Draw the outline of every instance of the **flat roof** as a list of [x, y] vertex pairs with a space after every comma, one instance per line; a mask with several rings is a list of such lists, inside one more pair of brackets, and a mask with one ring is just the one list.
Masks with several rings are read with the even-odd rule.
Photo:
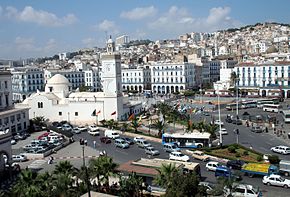
[[128, 173], [134, 172], [138, 175], [148, 176], [151, 177], [155, 177], [158, 173], [158, 172], [155, 168], [151, 168], [135, 165], [134, 165], [132, 160], [130, 161], [129, 161], [120, 165], [117, 169], [118, 171], [125, 172], [130, 172]]

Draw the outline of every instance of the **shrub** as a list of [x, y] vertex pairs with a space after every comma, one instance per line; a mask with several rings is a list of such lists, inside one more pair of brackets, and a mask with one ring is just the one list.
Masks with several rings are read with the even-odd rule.
[[257, 161], [259, 162], [263, 160], [263, 157], [260, 155], [257, 156]]
[[249, 153], [246, 149], [243, 153], [244, 157], [245, 156], [249, 155]]
[[237, 157], [241, 157], [240, 153], [236, 153], [235, 156]]
[[228, 151], [231, 153], [236, 153], [236, 147], [232, 145], [228, 147]]
[[276, 155], [269, 155], [268, 158], [270, 163], [273, 164], [279, 164], [280, 160], [278, 156]]

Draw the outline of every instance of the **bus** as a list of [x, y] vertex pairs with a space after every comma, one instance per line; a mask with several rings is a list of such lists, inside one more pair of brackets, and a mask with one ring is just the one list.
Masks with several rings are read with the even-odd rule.
[[275, 98], [271, 98], [273, 99], [267, 99], [257, 100], [257, 107], [259, 108], [263, 108], [263, 105], [266, 104], [279, 104], [279, 99]]
[[256, 108], [257, 106], [257, 101], [242, 101], [241, 106], [242, 109], [252, 108]]
[[[237, 108], [237, 104], [235, 103], [229, 103], [231, 104], [227, 104], [226, 107], [227, 110], [236, 110]], [[241, 109], [241, 105], [239, 102], [238, 107], [238, 109]]]
[[200, 133], [202, 132], [193, 132], [189, 133], [172, 133], [174, 134], [166, 133], [162, 134], [162, 144], [171, 143], [176, 145], [180, 148], [197, 148], [208, 147], [211, 142], [211, 134], [206, 132]]
[[285, 123], [290, 123], [290, 110], [282, 110], [282, 115]]
[[273, 112], [277, 113], [281, 111], [282, 107], [281, 105], [277, 104], [264, 104], [263, 107], [263, 111], [268, 112]]

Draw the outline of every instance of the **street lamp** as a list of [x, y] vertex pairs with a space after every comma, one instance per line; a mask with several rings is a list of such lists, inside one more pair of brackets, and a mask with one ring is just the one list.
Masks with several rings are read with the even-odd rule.
[[85, 161], [85, 146], [83, 142], [82, 144], [82, 150], [83, 156], [82, 154], [83, 160], [83, 166], [85, 170], [86, 180], [87, 187], [88, 191], [88, 197], [91, 197], [90, 188], [90, 184], [89, 180], [87, 166], [86, 168]]
[[221, 130], [222, 132], [221, 123], [221, 119], [220, 104], [219, 89], [219, 85], [218, 87], [218, 92], [217, 90], [218, 96], [217, 94], [218, 100], [218, 109], [219, 123], [219, 129], [220, 143], [221, 148], [222, 146], [223, 141], [222, 138], [222, 134]]

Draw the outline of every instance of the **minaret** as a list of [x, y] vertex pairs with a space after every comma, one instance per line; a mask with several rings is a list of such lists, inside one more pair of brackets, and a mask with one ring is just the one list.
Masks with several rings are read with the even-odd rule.
[[[121, 66], [121, 57], [119, 53], [115, 52], [115, 44], [110, 36], [109, 40], [107, 42], [107, 52], [101, 54], [102, 74], [103, 85], [103, 89], [105, 101], [104, 103], [105, 119], [111, 119], [120, 120], [122, 115], [123, 115], [123, 104], [122, 89]], [[116, 110], [116, 115], [111, 115], [111, 113], [115, 112]]]

